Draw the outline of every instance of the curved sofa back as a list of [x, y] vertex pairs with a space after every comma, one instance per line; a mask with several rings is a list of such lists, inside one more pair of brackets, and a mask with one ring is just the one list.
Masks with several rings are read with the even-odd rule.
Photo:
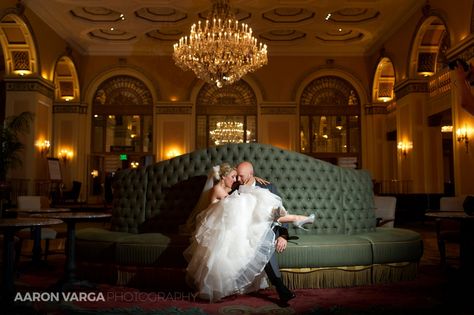
[[199, 197], [207, 175], [212, 166], [227, 162], [233, 165], [245, 160], [253, 163], [256, 175], [269, 181], [276, 185], [288, 212], [294, 214], [316, 214], [316, 220], [308, 231], [300, 230], [296, 233], [327, 234], [352, 234], [375, 230], [374, 206], [371, 177], [367, 171], [342, 168], [320, 160], [295, 152], [282, 149], [268, 145], [253, 143], [224, 145], [196, 151], [154, 164], [145, 168], [125, 170], [117, 174], [114, 184], [113, 230], [136, 233], [145, 232], [176, 232], [179, 225], [184, 223], [191, 212]]

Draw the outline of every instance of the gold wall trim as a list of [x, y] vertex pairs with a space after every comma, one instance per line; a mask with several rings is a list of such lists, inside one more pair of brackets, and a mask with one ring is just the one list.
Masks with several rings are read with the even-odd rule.
[[386, 113], [388, 113], [387, 106], [388, 105], [382, 104], [373, 104], [375, 105], [370, 105], [365, 107], [365, 111], [367, 115], [388, 114]]
[[429, 90], [428, 81], [422, 80], [424, 81], [416, 80], [407, 80], [398, 85], [395, 86], [395, 94], [397, 99], [400, 99], [410, 94], [415, 93], [429, 93]]
[[6, 86], [6, 91], [11, 91], [38, 92], [52, 99], [53, 99], [54, 95], [54, 86], [50, 83], [41, 79], [35, 79], [37, 78], [29, 79], [13, 79], [5, 78]]
[[271, 107], [261, 107], [261, 114], [277, 114], [275, 115], [281, 114], [279, 115], [288, 114], [296, 114], [296, 109], [295, 107], [291, 107], [285, 106], [286, 107], [277, 106], [273, 106]]
[[78, 114], [87, 114], [87, 106], [76, 104], [63, 104], [59, 105], [53, 105], [53, 113], [59, 113]]
[[215, 107], [217, 108], [209, 107], [197, 107], [196, 110], [196, 114], [199, 115], [223, 115], [227, 116], [240, 115], [238, 116], [247, 115], [256, 115], [256, 109], [254, 108], [250, 108], [247, 106], [237, 106], [233, 107], [219, 107], [221, 108]]
[[185, 107], [179, 106], [157, 106], [156, 109], [156, 114], [186, 114], [191, 115], [192, 113], [192, 107], [190, 106]]

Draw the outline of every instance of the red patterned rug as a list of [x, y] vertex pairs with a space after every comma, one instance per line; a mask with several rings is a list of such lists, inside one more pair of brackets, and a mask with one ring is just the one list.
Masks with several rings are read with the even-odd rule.
[[[24, 301], [18, 300], [9, 309], [2, 308], [2, 314], [49, 314], [54, 315], [85, 314], [106, 314], [113, 315], [122, 314], [145, 315], [180, 314], [287, 314], [344, 315], [348, 314], [355, 315], [361, 314], [378, 315], [408, 314], [425, 315], [440, 314], [455, 315], [474, 314], [474, 308], [471, 303], [472, 291], [463, 289], [471, 286], [471, 282], [459, 275], [458, 268], [440, 268], [435, 236], [431, 233], [423, 233], [425, 250], [419, 269], [419, 274], [415, 280], [398, 282], [389, 284], [329, 289], [295, 289], [296, 297], [286, 306], [280, 305], [275, 290], [268, 289], [252, 294], [231, 296], [218, 303], [211, 303], [196, 299], [192, 292], [182, 291], [142, 291], [132, 288], [104, 285], [100, 285], [91, 291], [75, 291], [66, 296], [58, 296], [56, 302], [54, 294], [60, 294], [50, 289], [63, 273], [64, 256], [50, 256], [49, 263], [52, 268], [40, 270], [23, 270], [16, 281], [16, 286]], [[33, 302], [24, 299], [40, 293], [40, 301]], [[457, 255], [456, 251], [448, 254]]]
[[[299, 289], [295, 291], [297, 297], [289, 302], [287, 306], [280, 305], [275, 290], [268, 289], [252, 294], [231, 296], [218, 303], [211, 303], [197, 299], [192, 292], [180, 291], [161, 291], [153, 292], [118, 286], [100, 285], [93, 290], [78, 290], [71, 292], [60, 293], [49, 289], [56, 281], [61, 261], [57, 261], [58, 266], [51, 270], [38, 273], [23, 273], [17, 281], [19, 295], [10, 314], [18, 314], [24, 310], [26, 315], [31, 313], [56, 315], [71, 314], [123, 314], [146, 315], [177, 314], [372, 314], [472, 314], [469, 303], [469, 299], [461, 290], [462, 279], [458, 278], [456, 270], [442, 270], [436, 265], [421, 265], [417, 279], [388, 284], [345, 288], [323, 289]], [[40, 301], [32, 302], [34, 293]]]

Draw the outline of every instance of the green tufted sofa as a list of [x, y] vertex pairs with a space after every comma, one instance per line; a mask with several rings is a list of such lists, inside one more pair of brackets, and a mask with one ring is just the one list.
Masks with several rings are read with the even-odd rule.
[[88, 228], [76, 231], [76, 255], [81, 276], [97, 281], [105, 281], [121, 285], [156, 288], [163, 283], [183, 285], [186, 263], [181, 252], [189, 245], [189, 235], [179, 234], [179, 227], [185, 223], [198, 199], [211, 166], [226, 162], [234, 164], [247, 159], [254, 164], [256, 175], [269, 180], [277, 186], [287, 210], [295, 214], [316, 213], [316, 221], [307, 231], [290, 227], [290, 238], [286, 252], [277, 255], [284, 280], [290, 288], [309, 288], [350, 286], [410, 279], [416, 276], [418, 262], [422, 255], [423, 245], [420, 235], [414, 231], [397, 228], [376, 228], [371, 177], [367, 171], [342, 168], [295, 152], [283, 150], [272, 146], [252, 143], [248, 144], [232, 144], [196, 151], [140, 169], [128, 170], [119, 173], [114, 184], [113, 214], [110, 229]]

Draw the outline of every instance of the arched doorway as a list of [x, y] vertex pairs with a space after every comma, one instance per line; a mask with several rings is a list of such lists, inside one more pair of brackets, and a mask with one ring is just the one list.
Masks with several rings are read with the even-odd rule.
[[337, 76], [323, 76], [312, 81], [305, 87], [301, 95], [300, 102], [300, 151], [319, 159], [322, 159], [335, 164], [341, 164], [342, 161], [352, 164], [353, 167], [360, 165], [360, 140], [361, 136], [360, 115], [360, 98], [355, 89], [348, 81]]
[[218, 88], [214, 85], [206, 84], [202, 87], [197, 96], [196, 103], [196, 148], [199, 149], [226, 143], [256, 142], [257, 138], [257, 99], [255, 93], [247, 82], [241, 80], [231, 85]]
[[[111, 200], [111, 181], [114, 174], [118, 169], [139, 167], [148, 165], [154, 162], [153, 133], [153, 95], [144, 82], [130, 75], [117, 75], [107, 79], [98, 85], [93, 97], [92, 105], [91, 155], [90, 166], [91, 174], [90, 195], [95, 196], [104, 194], [106, 202]], [[102, 193], [102, 185], [105, 191]]]

